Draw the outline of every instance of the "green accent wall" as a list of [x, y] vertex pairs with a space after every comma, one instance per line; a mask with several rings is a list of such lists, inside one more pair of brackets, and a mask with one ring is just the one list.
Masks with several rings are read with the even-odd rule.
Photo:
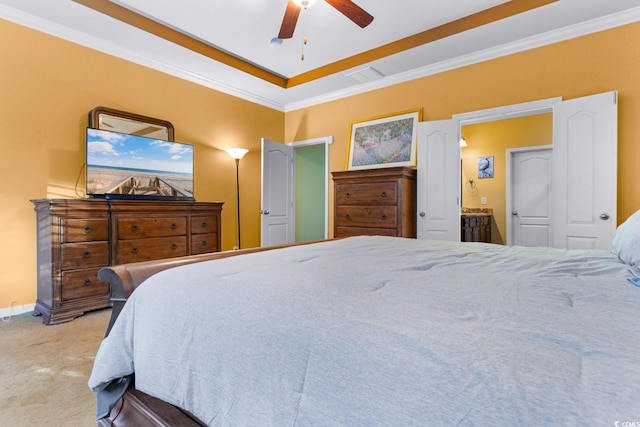
[[325, 238], [325, 187], [327, 180], [325, 169], [325, 143], [295, 148], [296, 174], [295, 238], [295, 242], [303, 242]]

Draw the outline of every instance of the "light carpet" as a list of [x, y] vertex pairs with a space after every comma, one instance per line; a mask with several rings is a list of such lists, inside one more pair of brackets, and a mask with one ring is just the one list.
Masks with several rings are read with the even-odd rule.
[[15, 427], [41, 425], [59, 427], [97, 426], [95, 395], [87, 386], [95, 355], [106, 330], [111, 310], [106, 309], [88, 313], [70, 322], [51, 326], [42, 325], [42, 317], [35, 317], [28, 313], [0, 319], [0, 426]]

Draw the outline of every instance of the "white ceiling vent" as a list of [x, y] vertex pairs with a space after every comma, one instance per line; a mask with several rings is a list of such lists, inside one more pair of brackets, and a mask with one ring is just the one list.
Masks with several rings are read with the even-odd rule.
[[367, 67], [347, 74], [347, 76], [355, 80], [360, 83], [363, 83], [379, 79], [385, 77], [381, 72], [374, 68], [370, 67]]

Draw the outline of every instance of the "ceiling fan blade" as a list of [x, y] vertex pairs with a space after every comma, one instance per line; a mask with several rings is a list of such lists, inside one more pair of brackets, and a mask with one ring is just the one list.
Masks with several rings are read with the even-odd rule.
[[374, 17], [361, 8], [352, 1], [350, 0], [324, 0], [356, 24], [362, 28], [364, 28], [370, 24], [373, 21]]
[[300, 12], [300, 7], [295, 4], [292, 0], [289, 0], [285, 12], [281, 26], [278, 36], [279, 39], [287, 39], [292, 37], [295, 30], [296, 25]]

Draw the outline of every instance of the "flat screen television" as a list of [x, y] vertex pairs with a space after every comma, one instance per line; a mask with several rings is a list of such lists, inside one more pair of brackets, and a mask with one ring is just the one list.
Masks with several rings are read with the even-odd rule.
[[114, 198], [194, 200], [194, 149], [192, 145], [177, 142], [156, 139], [99, 129], [87, 128], [86, 135], [86, 193], [88, 197]]

